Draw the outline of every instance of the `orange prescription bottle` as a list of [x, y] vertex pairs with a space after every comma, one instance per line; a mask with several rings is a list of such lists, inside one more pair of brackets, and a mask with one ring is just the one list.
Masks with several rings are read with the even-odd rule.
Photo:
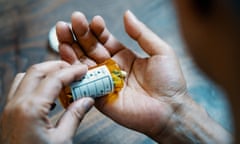
[[126, 75], [126, 72], [122, 71], [115, 61], [111, 59], [109, 59], [104, 62], [103, 63], [89, 69], [89, 70], [84, 77], [80, 80], [72, 83], [70, 86], [64, 87], [59, 96], [60, 101], [64, 108], [66, 108], [74, 101], [83, 97], [87, 97], [87, 96], [95, 98], [111, 94], [117, 93], [121, 90], [124, 85], [124, 79]]

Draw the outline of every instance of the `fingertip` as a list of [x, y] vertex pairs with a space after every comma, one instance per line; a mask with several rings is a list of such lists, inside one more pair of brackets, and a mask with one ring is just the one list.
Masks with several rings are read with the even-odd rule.
[[138, 18], [135, 16], [131, 10], [127, 10], [124, 15], [126, 19], [127, 18], [133, 20], [131, 21], [139, 22]]
[[101, 16], [97, 15], [98, 16], [94, 16], [91, 23], [90, 22], [90, 27], [92, 31], [93, 31], [95, 35], [100, 36], [103, 31], [104, 31], [105, 27], [106, 27], [105, 22], [103, 18]]
[[60, 43], [67, 43], [71, 44], [73, 41], [73, 36], [71, 31], [71, 27], [70, 29], [69, 24], [63, 21], [58, 21], [56, 24], [56, 34], [58, 39]]
[[[88, 69], [88, 65], [84, 64], [80, 62], [76, 63], [72, 64], [74, 65], [71, 65], [77, 68], [80, 68], [83, 74], [87, 73]], [[81, 80], [82, 76], [82, 74], [80, 77]]]
[[58, 21], [56, 24], [56, 28], [61, 28], [61, 27], [66, 25], [66, 22], [62, 21]]
[[130, 35], [129, 36], [136, 40], [139, 36], [140, 35], [139, 26], [140, 28], [139, 24], [140, 25], [139, 21], [133, 13], [129, 10], [127, 10], [124, 15], [124, 23], [126, 32]]
[[93, 17], [91, 25], [100, 26], [105, 26], [105, 22], [103, 18], [101, 17], [103, 16], [97, 15]]
[[63, 21], [58, 21], [56, 24], [56, 31], [58, 35], [61, 34], [61, 31], [66, 28], [67, 28], [67, 23]]
[[153, 32], [143, 23], [129, 10], [125, 11], [124, 20], [125, 29], [129, 36], [136, 40], [140, 46], [147, 54], [152, 55], [161, 54], [172, 55], [173, 53], [171, 49], [168, 45], [167, 43], [166, 43]]
[[102, 16], [98, 15], [95, 15], [93, 18], [93, 20], [103, 20]]
[[66, 22], [62, 21], [58, 21], [56, 24], [56, 31], [58, 32], [62, 30], [63, 29], [68, 28], [68, 24]]
[[[74, 78], [73, 76], [73, 80], [71, 82], [77, 81], [81, 80], [83, 76], [87, 73], [88, 69], [88, 66], [85, 64], [83, 64], [79, 62], [80, 63], [76, 63], [72, 65], [72, 70], [76, 72], [75, 74], [76, 74]], [[69, 82], [68, 84], [70, 84]]]
[[84, 17], [86, 16], [82, 13], [78, 11], [74, 11], [71, 16], [72, 20], [74, 18], [82, 17]]
[[64, 137], [67, 138], [72, 138], [74, 135], [81, 121], [84, 117], [87, 112], [92, 108], [94, 104], [94, 100], [91, 98], [85, 97], [87, 98], [82, 98], [72, 103], [67, 109], [61, 118], [58, 122], [57, 125], [57, 129], [59, 133], [63, 133], [65, 134]]
[[88, 30], [88, 22], [84, 14], [78, 11], [76, 11], [72, 13], [71, 19], [72, 23], [72, 27], [74, 32], [77, 36], [78, 37], [80, 37], [84, 35]]
[[79, 109], [80, 111], [80, 108], [82, 112], [83, 110], [83, 113], [87, 113], [93, 106], [95, 102], [93, 98], [89, 97], [86, 97], [82, 98], [74, 102], [69, 108], [70, 109]]

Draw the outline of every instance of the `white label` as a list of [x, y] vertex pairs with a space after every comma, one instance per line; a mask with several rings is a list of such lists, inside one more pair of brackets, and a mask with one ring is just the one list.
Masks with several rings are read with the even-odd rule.
[[71, 84], [71, 90], [73, 98], [74, 101], [82, 97], [91, 97], [95, 98], [98, 97], [103, 96], [112, 92], [113, 92], [114, 88], [114, 84], [110, 73], [108, 69], [104, 64], [103, 66], [102, 66], [89, 70], [83, 78], [79, 81], [77, 81]]

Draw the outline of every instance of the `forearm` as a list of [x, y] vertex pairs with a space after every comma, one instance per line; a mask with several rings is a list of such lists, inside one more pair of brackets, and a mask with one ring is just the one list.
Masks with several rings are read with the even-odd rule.
[[178, 143], [176, 144], [183, 143], [198, 143], [217, 144], [215, 143], [222, 144], [226, 144], [233, 143], [233, 141], [232, 137], [228, 132], [212, 119], [209, 116], [205, 110], [193, 101], [190, 97], [187, 96], [183, 98], [183, 104], [179, 104], [181, 105], [176, 108], [176, 110], [170, 118], [170, 119], [165, 129], [155, 136], [152, 136], [152, 138], [161, 143]]

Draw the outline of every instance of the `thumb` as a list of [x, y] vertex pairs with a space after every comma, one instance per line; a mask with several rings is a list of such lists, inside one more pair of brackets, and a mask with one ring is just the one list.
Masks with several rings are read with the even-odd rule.
[[124, 21], [125, 29], [129, 36], [131, 37], [138, 42], [138, 43], [143, 50], [150, 55], [166, 55], [173, 54], [173, 52], [169, 45], [166, 43], [161, 39], [154, 33], [148, 28], [140, 21], [138, 20], [132, 12], [128, 10], [125, 14], [124, 17]]
[[63, 139], [63, 137], [66, 139], [70, 139], [74, 136], [77, 129], [81, 121], [84, 117], [84, 116], [92, 107], [94, 103], [94, 101], [93, 99], [89, 97], [84, 97], [86, 98], [82, 98], [76, 101], [69, 106], [66, 111], [61, 118], [57, 124], [57, 128], [58, 136], [62, 136]]

